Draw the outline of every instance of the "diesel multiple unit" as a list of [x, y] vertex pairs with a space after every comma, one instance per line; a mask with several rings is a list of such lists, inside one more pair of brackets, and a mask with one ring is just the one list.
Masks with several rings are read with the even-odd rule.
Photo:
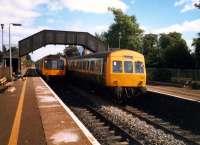
[[39, 72], [43, 75], [47, 77], [54, 76], [59, 76], [63, 77], [68, 76], [73, 79], [80, 78], [85, 81], [90, 82], [94, 82], [94, 84], [105, 87], [115, 93], [117, 100], [121, 100], [125, 98], [129, 98], [145, 92], [146, 88], [146, 73], [144, 56], [141, 54], [135, 51], [123, 49], [113, 51], [100, 53], [96, 53], [83, 56], [79, 57], [72, 57], [66, 58], [59, 55], [50, 55], [41, 59], [36, 63], [36, 67]]
[[65, 57], [64, 57], [60, 55], [49, 55], [41, 59], [36, 62], [36, 70], [42, 75], [48, 78], [51, 77], [64, 77], [66, 74], [66, 61]]
[[69, 58], [67, 60], [67, 71], [74, 76], [78, 76], [84, 78], [85, 80], [92, 81], [99, 84], [104, 86], [113, 90], [119, 99], [122, 97], [127, 96], [125, 97], [130, 97], [137, 94], [142, 93], [146, 90], [146, 74], [144, 56], [136, 51], [121, 49], [122, 50], [117, 50], [109, 52], [91, 54], [86, 56]]

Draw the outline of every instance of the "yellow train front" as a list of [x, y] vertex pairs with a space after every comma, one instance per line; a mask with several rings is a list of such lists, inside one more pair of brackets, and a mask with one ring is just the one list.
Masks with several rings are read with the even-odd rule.
[[80, 76], [86, 80], [92, 81], [96, 83], [100, 84], [109, 88], [115, 93], [118, 100], [131, 97], [145, 92], [146, 90], [146, 76], [145, 63], [144, 56], [136, 51], [121, 49], [122, 50], [117, 50], [109, 52], [100, 53], [92, 54], [82, 57], [78, 57], [68, 58], [67, 62], [68, 64], [68, 72], [74, 76]]
[[36, 68], [37, 72], [48, 79], [50, 78], [54, 78], [65, 77], [66, 73], [66, 61], [65, 57], [58, 55], [49, 55], [37, 61], [35, 65], [36, 65]]

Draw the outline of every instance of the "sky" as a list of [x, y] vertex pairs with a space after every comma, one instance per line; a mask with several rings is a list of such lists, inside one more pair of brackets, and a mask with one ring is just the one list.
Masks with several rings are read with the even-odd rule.
[[[108, 11], [108, 7], [120, 8], [125, 13], [129, 15], [135, 15], [140, 26], [144, 31], [145, 34], [149, 33], [153, 33], [157, 34], [162, 33], [167, 33], [175, 31], [183, 34], [183, 37], [186, 41], [190, 49], [192, 49], [191, 44], [193, 38], [197, 37], [197, 33], [200, 32], [200, 10], [193, 7], [194, 3], [199, 2], [199, 0], [153, 0], [149, 1], [145, 0], [0, 0], [0, 23], [5, 24], [4, 31], [4, 43], [8, 45], [8, 27], [9, 23], [19, 23], [23, 25], [21, 27], [11, 26], [11, 42], [12, 46], [18, 44], [18, 41], [44, 29], [62, 30], [71, 31], [82, 31], [94, 34], [95, 32], [99, 33], [108, 30], [109, 26], [114, 22], [114, 18], [111, 12]], [[64, 46], [52, 45], [41, 48], [31, 54], [32, 59], [36, 60], [51, 53], [52, 54], [63, 51]], [[1, 38], [0, 43], [1, 45]]]

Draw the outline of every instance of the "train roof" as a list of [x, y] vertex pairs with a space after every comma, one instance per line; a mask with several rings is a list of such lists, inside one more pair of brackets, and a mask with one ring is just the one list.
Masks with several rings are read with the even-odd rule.
[[117, 53], [122, 52], [128, 52], [135, 53], [133, 54], [139, 56], [143, 57], [143, 54], [140, 53], [136, 51], [128, 49], [118, 49], [110, 51], [109, 51], [97, 53], [87, 54], [89, 55], [82, 56], [68, 57], [68, 59], [72, 59], [87, 58], [95, 57], [98, 58], [102, 58], [103, 56], [103, 58], [108, 56], [108, 55]]
[[52, 54], [48, 55], [36, 61], [37, 62], [38, 62], [44, 59], [56, 59], [65, 58], [65, 56], [60, 54], [50, 55]]

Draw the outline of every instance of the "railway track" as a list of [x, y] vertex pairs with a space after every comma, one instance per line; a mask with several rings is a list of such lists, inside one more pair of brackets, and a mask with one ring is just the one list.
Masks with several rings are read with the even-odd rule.
[[195, 135], [191, 132], [187, 130], [181, 129], [179, 126], [171, 124], [170, 122], [163, 121], [163, 120], [154, 116], [144, 112], [132, 106], [128, 106], [124, 107], [119, 107], [121, 108], [125, 111], [134, 115], [152, 125], [159, 129], [163, 130], [168, 133], [172, 134], [176, 137], [175, 138], [182, 140], [190, 145], [200, 145], [200, 135]]
[[[111, 121], [106, 118], [93, 104], [93, 103], [88, 100], [82, 99], [83, 93], [78, 90], [74, 89], [74, 87], [70, 87], [71, 92], [69, 92], [65, 90], [61, 90], [61, 96], [68, 96], [68, 99], [63, 100], [78, 117], [91, 132], [99, 142], [103, 145], [145, 145], [136, 137], [131, 135], [125, 130], [122, 127], [118, 126]], [[56, 89], [58, 94], [60, 91]]]
[[[85, 98], [93, 98], [93, 101], [97, 101], [96, 98], [101, 99], [101, 98], [94, 94], [88, 93], [84, 91], [79, 88], [73, 87], [69, 87], [67, 90], [70, 90], [70, 94], [72, 99], [75, 95], [81, 97], [77, 100], [81, 100], [81, 102], [76, 100], [76, 105], [71, 104], [70, 106], [75, 113], [80, 119], [90, 130], [99, 141], [100, 143], [105, 144], [120, 144], [136, 144], [141, 145], [152, 144], [156, 144], [158, 143], [153, 143], [145, 142], [143, 137], [139, 137], [142, 135], [137, 135], [138, 133], [134, 133], [137, 134], [131, 133], [130, 134], [130, 130], [125, 127], [115, 123], [106, 116], [105, 113], [100, 110], [98, 105], [96, 106], [95, 102], [92, 102], [88, 104], [89, 101], [87, 100], [85, 105], [78, 106], [80, 105], [80, 104], [84, 102], [83, 96]], [[114, 105], [116, 107], [122, 110], [128, 114], [135, 116], [141, 120], [142, 120], [153, 126], [157, 129], [159, 129], [165, 132], [165, 133], [173, 135], [176, 139], [185, 142], [182, 144], [195, 145], [200, 145], [199, 141], [200, 137], [196, 135], [192, 134], [192, 132], [185, 130], [184, 130], [177, 126], [173, 125], [168, 122], [166, 122], [161, 119], [149, 114], [137, 109], [132, 106], [128, 106]], [[64, 91], [65, 90], [64, 88], [62, 96], [66, 96], [66, 92]], [[69, 103], [66, 105], [69, 105], [71, 101], [67, 100], [64, 101]], [[105, 105], [109, 105], [113, 104], [110, 102]], [[77, 105], [77, 102], [79, 102], [79, 105]], [[57, 90], [59, 89], [57, 85]], [[88, 105], [91, 104], [93, 105]], [[172, 143], [175, 144], [177, 143]]]
[[117, 126], [110, 121], [106, 119], [103, 115], [96, 110], [89, 106], [83, 108], [75, 107], [71, 107], [71, 108], [73, 111], [86, 126], [86, 127], [90, 129], [90, 130], [96, 138], [101, 144], [108, 145], [143, 145], [143, 143], [138, 140], [138, 139], [128, 134], [128, 133], [118, 126]]

